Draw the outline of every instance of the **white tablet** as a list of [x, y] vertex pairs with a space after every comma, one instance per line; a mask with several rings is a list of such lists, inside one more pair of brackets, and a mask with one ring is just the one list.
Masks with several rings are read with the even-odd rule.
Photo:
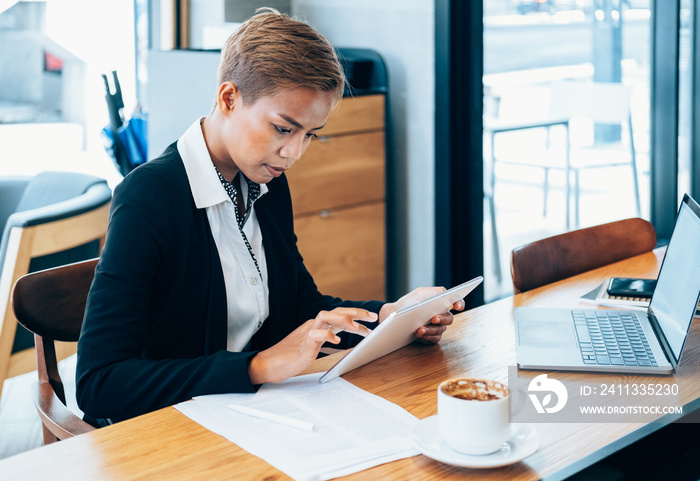
[[421, 326], [426, 324], [433, 316], [449, 311], [454, 303], [462, 299], [483, 281], [483, 277], [479, 276], [471, 280], [418, 303], [390, 314], [385, 320], [345, 356], [321, 377], [319, 382], [323, 383], [333, 379], [365, 364], [405, 346], [414, 340], [416, 330]]

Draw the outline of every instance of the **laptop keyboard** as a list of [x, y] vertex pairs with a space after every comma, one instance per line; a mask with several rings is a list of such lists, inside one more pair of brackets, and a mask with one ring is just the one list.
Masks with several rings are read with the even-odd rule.
[[572, 315], [584, 364], [596, 365], [631, 366], [658, 366], [642, 328], [637, 317], [631, 314], [612, 310], [572, 310]]

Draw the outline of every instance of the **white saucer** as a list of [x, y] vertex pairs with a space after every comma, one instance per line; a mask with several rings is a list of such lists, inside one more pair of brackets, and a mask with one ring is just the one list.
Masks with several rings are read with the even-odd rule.
[[535, 429], [528, 425], [520, 424], [512, 424], [510, 438], [499, 451], [485, 455], [466, 455], [453, 450], [444, 443], [439, 436], [438, 421], [438, 416], [436, 415], [424, 419], [418, 422], [411, 431], [411, 438], [414, 445], [421, 453], [435, 460], [456, 466], [472, 468], [495, 468], [515, 463], [535, 453], [539, 448], [541, 441], [541, 436]]

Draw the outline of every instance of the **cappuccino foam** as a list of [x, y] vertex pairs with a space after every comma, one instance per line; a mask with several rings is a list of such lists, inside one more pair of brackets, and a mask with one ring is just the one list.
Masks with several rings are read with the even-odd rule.
[[501, 399], [507, 396], [508, 388], [503, 384], [495, 381], [475, 379], [456, 379], [444, 382], [441, 387], [442, 391], [446, 394], [452, 397], [465, 400], [487, 401], [492, 400]]

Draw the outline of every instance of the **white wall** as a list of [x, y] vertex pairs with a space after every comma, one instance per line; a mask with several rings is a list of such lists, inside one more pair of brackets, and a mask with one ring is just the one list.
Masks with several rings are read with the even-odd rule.
[[336, 46], [343, 47], [371, 48], [379, 52], [386, 62], [389, 74], [390, 135], [395, 175], [392, 181], [395, 189], [397, 251], [389, 253], [396, 265], [396, 295], [419, 286], [433, 284], [434, 276], [434, 84], [434, 3], [418, 0], [305, 0], [292, 0], [292, 14], [306, 20]]

